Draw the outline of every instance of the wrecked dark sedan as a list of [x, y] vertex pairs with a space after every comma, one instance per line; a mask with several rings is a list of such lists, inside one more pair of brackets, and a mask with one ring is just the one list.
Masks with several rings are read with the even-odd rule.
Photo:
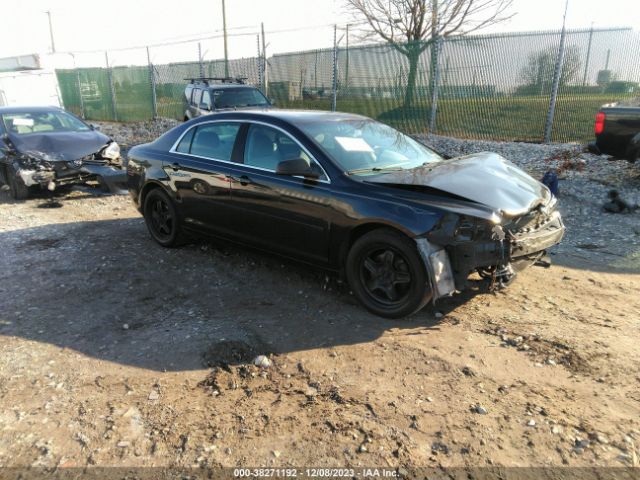
[[53, 191], [60, 187], [82, 184], [91, 181], [97, 182], [105, 189], [113, 191], [126, 186], [126, 172], [123, 168], [119, 145], [107, 136], [68, 112], [56, 107], [0, 107], [0, 181], [8, 185], [13, 199], [26, 199], [32, 189], [42, 188]]
[[355, 295], [368, 310], [380, 316], [398, 318], [412, 314], [430, 302], [464, 289], [473, 272], [490, 279], [493, 285], [507, 285], [521, 269], [540, 261], [546, 250], [559, 242], [565, 230], [554, 198], [546, 187], [494, 152], [445, 160], [428, 148], [396, 130], [365, 117], [341, 113], [275, 110], [214, 113], [180, 125], [151, 143], [134, 147], [129, 154], [128, 174], [129, 190], [154, 240], [167, 248], [180, 244], [188, 233], [209, 234], [343, 273]]

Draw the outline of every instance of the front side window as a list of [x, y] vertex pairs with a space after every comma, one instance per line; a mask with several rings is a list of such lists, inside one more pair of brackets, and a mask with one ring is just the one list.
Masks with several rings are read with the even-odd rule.
[[387, 171], [393, 171], [417, 168], [426, 164], [442, 161], [442, 157], [423, 145], [404, 134], [384, 124], [369, 119], [343, 119], [335, 120], [331, 119], [302, 123], [298, 126], [332, 159], [349, 174], [358, 175], [366, 175], [375, 174]]
[[202, 103], [206, 105], [209, 109], [211, 106], [211, 101], [210, 94], [208, 90], [204, 90], [203, 92], [202, 99]]
[[188, 153], [194, 155], [218, 160], [231, 161], [232, 153], [236, 138], [240, 127], [240, 123], [215, 123], [200, 125], [192, 129], [193, 133], [187, 132], [179, 144], [176, 150], [183, 153], [187, 153], [187, 144], [189, 142]]
[[321, 168], [300, 146], [296, 141], [288, 135], [276, 129], [263, 125], [251, 124], [248, 131], [246, 141], [244, 155], [244, 164], [264, 169], [275, 172], [280, 161], [287, 160], [302, 159], [306, 161], [312, 169], [320, 174], [321, 178], [326, 180], [326, 176]]
[[200, 89], [194, 89], [193, 93], [192, 104], [197, 107], [198, 106], [199, 106], [202, 96], [202, 90]]
[[19, 135], [24, 135], [33, 133], [56, 132], [83, 132], [90, 131], [90, 127], [75, 117], [63, 111], [50, 111], [48, 112], [6, 113], [2, 115], [2, 120], [5, 128], [8, 132]]

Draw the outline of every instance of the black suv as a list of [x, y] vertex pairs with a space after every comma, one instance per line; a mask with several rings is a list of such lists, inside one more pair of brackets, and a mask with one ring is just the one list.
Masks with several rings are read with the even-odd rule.
[[184, 117], [185, 121], [217, 111], [234, 110], [250, 108], [272, 108], [272, 103], [255, 87], [245, 84], [246, 78], [240, 77], [233, 78], [229, 77], [200, 77], [202, 78], [185, 79], [190, 81], [185, 90], [186, 107]]

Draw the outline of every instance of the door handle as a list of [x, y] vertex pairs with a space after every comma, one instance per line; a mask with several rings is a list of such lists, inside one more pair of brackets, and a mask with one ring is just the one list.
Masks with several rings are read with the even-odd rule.
[[241, 175], [243, 176], [238, 177], [227, 175], [226, 178], [232, 182], [240, 183], [241, 185], [245, 186], [249, 184], [253, 183], [250, 178], [246, 175]]
[[181, 167], [179, 163], [175, 162], [171, 165], [171, 167], [174, 171], [178, 171]]

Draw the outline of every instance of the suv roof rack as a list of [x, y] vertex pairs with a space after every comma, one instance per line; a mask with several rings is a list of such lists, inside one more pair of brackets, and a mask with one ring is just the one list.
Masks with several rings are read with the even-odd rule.
[[244, 84], [248, 77], [242, 77], [236, 76], [238, 77], [192, 77], [184, 78], [184, 80], [188, 80], [192, 83], [200, 82], [208, 84], [211, 81], [216, 81], [225, 84]]

